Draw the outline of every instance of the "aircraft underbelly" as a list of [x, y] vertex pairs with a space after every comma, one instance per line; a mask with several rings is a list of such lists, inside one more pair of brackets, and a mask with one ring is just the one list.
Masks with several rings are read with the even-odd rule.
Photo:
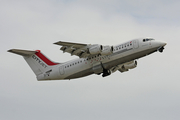
[[[129, 54], [131, 55], [124, 56], [114, 60], [104, 63], [102, 63], [103, 68], [108, 70], [109, 69], [110, 69], [115, 66], [131, 61], [142, 57], [150, 54], [157, 51], [157, 48], [152, 48], [147, 50], [146, 50], [135, 53]], [[94, 74], [94, 72], [92, 68], [87, 68], [87, 69], [80, 71], [71, 75], [66, 77], [65, 79], [71, 79], [83, 77], [93, 74]]]
[[103, 67], [106, 69], [110, 69], [115, 66], [128, 62], [142, 57], [150, 54], [157, 51], [157, 48], [153, 48], [146, 50], [135, 53], [125, 56], [122, 57], [106, 63], [103, 63]]
[[71, 79], [83, 77], [90, 75], [94, 73], [92, 69], [93, 68], [88, 68], [90, 69], [83, 70], [69, 76], [68, 76], [65, 78], [63, 79]]

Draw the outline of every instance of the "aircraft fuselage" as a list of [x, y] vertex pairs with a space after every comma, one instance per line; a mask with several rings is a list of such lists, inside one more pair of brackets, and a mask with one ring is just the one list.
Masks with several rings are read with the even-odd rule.
[[71, 79], [78, 78], [93, 74], [99, 74], [108, 72], [106, 76], [110, 74], [111, 74], [111, 70], [112, 68], [125, 63], [136, 60], [137, 59], [158, 51], [158, 50], [162, 52], [163, 49], [166, 44], [167, 43], [155, 41], [154, 39], [149, 39], [143, 38], [145, 39], [137, 39], [133, 40], [117, 45], [113, 46], [113, 53], [109, 55], [104, 56], [100, 55], [96, 55], [91, 57], [83, 58], [81, 58], [73, 60], [57, 65], [56, 66], [51, 68], [44, 73], [37, 76], [37, 79], [41, 81], [42, 80], [58, 80]]

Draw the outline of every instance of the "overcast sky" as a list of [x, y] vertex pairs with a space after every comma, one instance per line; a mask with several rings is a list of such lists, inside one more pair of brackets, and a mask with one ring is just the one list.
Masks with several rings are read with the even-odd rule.
[[[0, 38], [1, 44], [0, 51], [1, 57], [0, 72], [1, 76], [0, 91], [0, 120], [80, 120], [148, 120], [176, 120], [180, 118], [180, 78], [179, 74], [180, 64], [180, 52], [179, 48], [180, 40], [180, 0], [158, 0], [154, 1], [150, 0], [85, 0], [32, 0], [28, 1], [24, 0], [0, 0]], [[36, 80], [36, 77], [22, 57], [14, 54], [8, 53], [7, 50], [14, 48], [33, 50], [40, 49], [43, 53], [54, 61], [63, 62], [77, 58], [59, 50], [60, 46], [52, 44], [60, 40], [90, 44], [115, 45], [133, 39], [142, 37], [152, 37], [158, 40], [168, 42], [163, 53], [158, 52], [138, 60], [138, 67], [125, 73], [116, 72], [107, 77], [103, 78], [101, 76], [93, 75], [78, 79], [67, 81], [48, 81], [40, 82]]]

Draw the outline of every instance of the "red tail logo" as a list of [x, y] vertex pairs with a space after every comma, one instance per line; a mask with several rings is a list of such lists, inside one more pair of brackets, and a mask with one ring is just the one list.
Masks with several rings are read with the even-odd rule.
[[35, 53], [36, 55], [37, 56], [48, 65], [50, 66], [59, 64], [57, 63], [55, 63], [50, 60], [41, 53], [40, 50], [35, 50], [38, 52]]

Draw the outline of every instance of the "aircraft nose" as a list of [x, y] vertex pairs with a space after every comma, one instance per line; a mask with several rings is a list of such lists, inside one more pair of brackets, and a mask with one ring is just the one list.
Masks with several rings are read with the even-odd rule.
[[164, 42], [156, 42], [159, 44], [157, 44], [159, 48], [158, 47], [158, 51], [162, 53], [164, 49], [164, 46], [168, 43]]
[[161, 46], [164, 46], [168, 44], [165, 42], [160, 43], [163, 45]]
[[168, 44], [165, 42], [158, 42], [159, 44], [159, 46], [164, 46]]

